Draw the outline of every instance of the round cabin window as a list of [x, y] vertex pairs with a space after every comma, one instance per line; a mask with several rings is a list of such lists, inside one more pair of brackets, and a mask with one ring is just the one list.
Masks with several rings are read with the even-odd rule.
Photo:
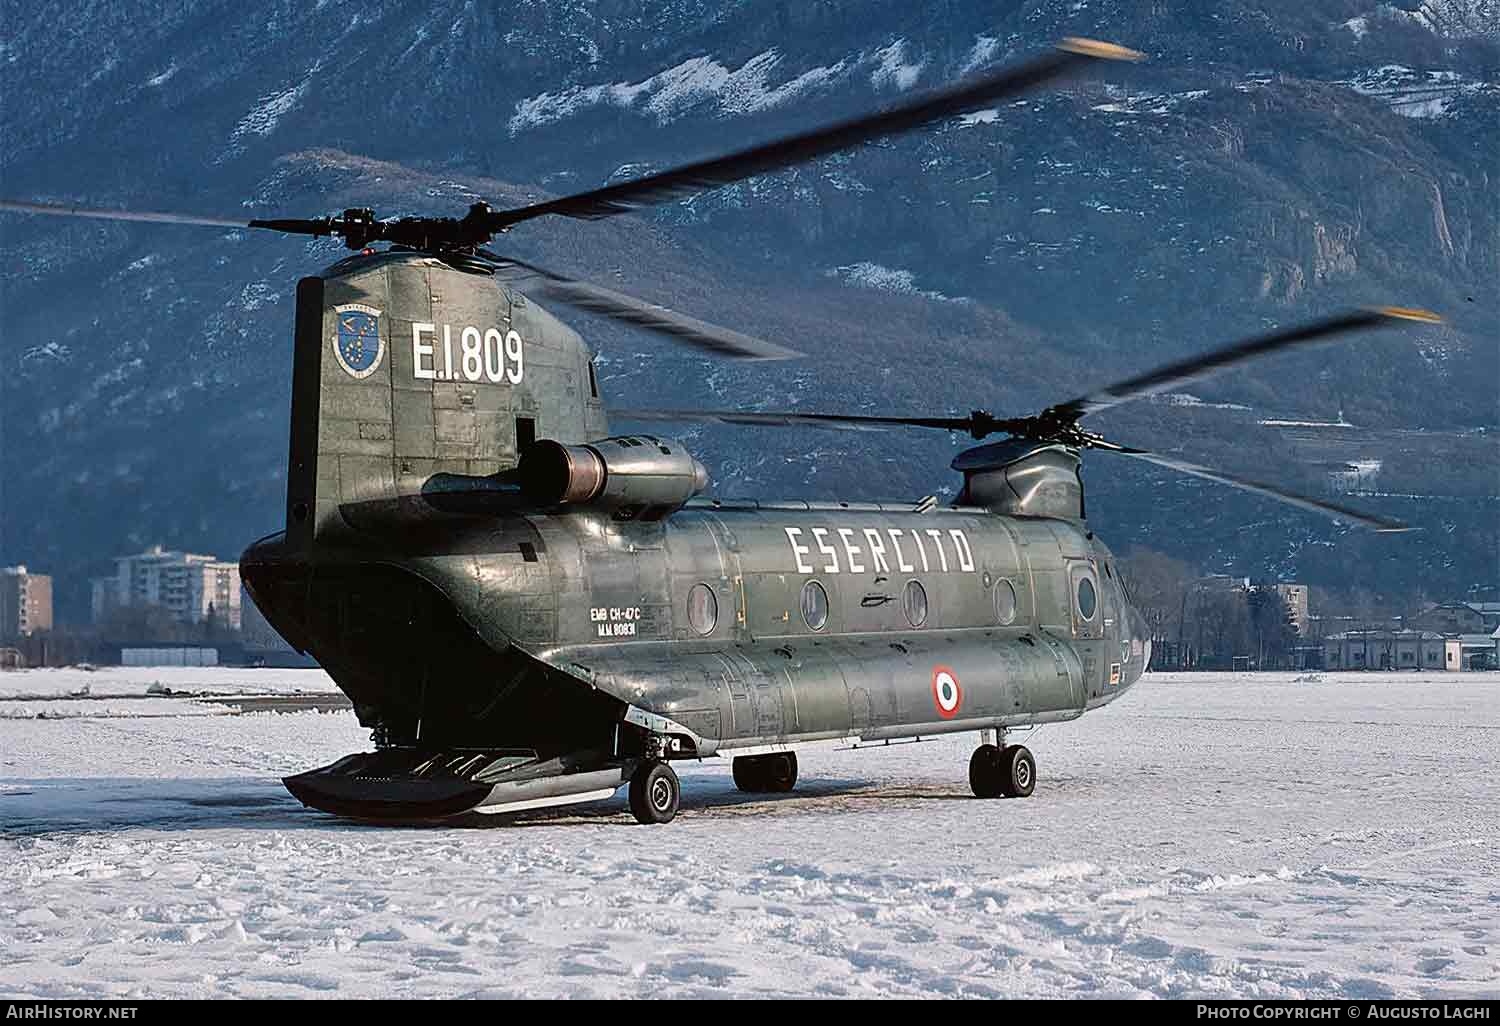
[[920, 582], [916, 580], [907, 581], [903, 596], [903, 609], [907, 620], [912, 627], [919, 627], [923, 625], [928, 615], [928, 600], [924, 588]]
[[699, 582], [691, 588], [688, 597], [688, 618], [693, 629], [700, 635], [708, 635], [714, 630], [717, 620], [717, 602], [715, 594], [709, 586]]
[[807, 581], [802, 591], [801, 602], [802, 617], [807, 626], [814, 631], [820, 631], [825, 627], [828, 619], [829, 606], [828, 597], [822, 585], [816, 581]]
[[1015, 621], [1017, 610], [1017, 596], [1011, 581], [1001, 578], [994, 587], [995, 609], [998, 622], [1002, 625], [1009, 625]]
[[1077, 596], [1078, 610], [1082, 619], [1086, 621], [1092, 621], [1097, 611], [1097, 596], [1095, 584], [1091, 577], [1085, 576], [1079, 579], [1077, 587]]

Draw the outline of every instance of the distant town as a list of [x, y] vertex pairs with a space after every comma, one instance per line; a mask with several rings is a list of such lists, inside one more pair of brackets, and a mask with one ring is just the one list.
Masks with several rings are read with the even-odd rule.
[[314, 665], [284, 643], [244, 593], [237, 563], [211, 555], [172, 550], [157, 545], [139, 553], [114, 558], [112, 571], [90, 580], [90, 624], [64, 624], [54, 621], [52, 577], [24, 565], [0, 568], [0, 669], [73, 665]]
[[[1184, 563], [1151, 550], [1134, 549], [1119, 560], [1134, 604], [1145, 616], [1152, 632], [1152, 670], [1358, 670], [1471, 671], [1500, 670], [1500, 584], [1484, 591], [1485, 597], [1391, 600], [1367, 594], [1336, 594], [1295, 582], [1259, 582], [1247, 577], [1195, 574]], [[214, 556], [155, 547], [113, 559], [113, 570], [91, 580], [91, 622], [83, 626], [54, 622], [52, 577], [23, 565], [0, 568], [0, 669], [74, 665], [314, 665], [283, 642], [244, 593], [237, 563]]]

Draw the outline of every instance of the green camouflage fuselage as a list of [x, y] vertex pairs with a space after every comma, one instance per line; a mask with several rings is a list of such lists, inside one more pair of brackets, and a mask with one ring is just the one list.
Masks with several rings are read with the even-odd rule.
[[[1117, 696], [1140, 676], [1150, 656], [1141, 619], [1130, 606], [1107, 549], [1068, 511], [1077, 457], [1057, 450], [1035, 460], [1045, 480], [979, 505], [940, 509], [898, 504], [654, 500], [665, 478], [642, 478], [641, 501], [538, 503], [515, 476], [520, 455], [536, 439], [595, 444], [606, 462], [614, 456], [587, 349], [576, 333], [486, 272], [409, 252], [353, 257], [300, 285], [286, 529], [246, 550], [242, 570], [257, 605], [290, 643], [315, 656], [389, 745], [522, 749], [558, 754], [587, 749], [619, 751], [621, 729], [675, 738], [679, 754], [729, 753], [831, 738], [891, 738], [1070, 719]], [[640, 448], [667, 467], [693, 462], [677, 443], [638, 435], [618, 442], [618, 453]]]

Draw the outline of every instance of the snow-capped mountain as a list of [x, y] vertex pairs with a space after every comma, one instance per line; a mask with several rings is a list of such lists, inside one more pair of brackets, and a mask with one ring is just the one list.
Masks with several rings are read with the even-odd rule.
[[[594, 186], [854, 112], [1038, 50], [1064, 34], [1110, 38], [1148, 52], [1148, 64], [1104, 69], [1059, 90], [631, 218], [591, 224], [532, 224], [504, 239], [508, 249], [808, 351], [800, 363], [744, 368], [698, 359], [613, 326], [575, 317], [599, 350], [605, 390], [623, 403], [908, 412], [1025, 411], [1219, 341], [1350, 304], [1392, 303], [1441, 309], [1448, 326], [1382, 333], [1193, 386], [1198, 404], [1149, 403], [1114, 414], [1097, 425], [1135, 442], [1321, 489], [1329, 478], [1322, 448], [1256, 420], [1343, 421], [1369, 431], [1326, 452], [1382, 460], [1381, 495], [1359, 500], [1428, 528], [1400, 538], [1365, 536], [1213, 486], [1090, 459], [1091, 521], [1120, 548], [1139, 541], [1221, 568], [1339, 583], [1458, 589], [1500, 577], [1497, 428], [1500, 250], [1495, 124], [1500, 113], [1500, 17], [1495, 0], [1263, 0], [1177, 5], [1088, 0], [982, 3], [569, 2], [252, 2], [0, 4], [0, 195], [247, 217], [307, 216], [362, 204], [381, 212], [459, 212], [477, 196], [499, 203]], [[294, 281], [338, 256], [336, 244], [209, 229], [5, 217], [0, 329], [0, 562], [24, 561], [56, 574], [64, 611], [80, 616], [99, 559], [153, 541], [227, 554], [280, 525]], [[717, 493], [903, 497], [951, 490], [956, 439], [685, 428], [714, 471]]]

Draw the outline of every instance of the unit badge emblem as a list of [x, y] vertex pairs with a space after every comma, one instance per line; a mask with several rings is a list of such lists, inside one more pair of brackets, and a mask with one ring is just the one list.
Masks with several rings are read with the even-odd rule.
[[366, 379], [379, 368], [383, 357], [383, 348], [379, 328], [380, 310], [360, 304], [344, 304], [334, 308], [337, 330], [332, 342], [335, 355], [341, 367], [355, 379]]

